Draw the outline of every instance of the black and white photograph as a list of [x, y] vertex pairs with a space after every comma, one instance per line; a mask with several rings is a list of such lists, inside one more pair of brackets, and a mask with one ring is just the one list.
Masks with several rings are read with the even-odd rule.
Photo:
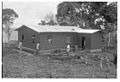
[[61, 78], [66, 79], [87, 79], [85, 78], [92, 79], [117, 79], [118, 75], [117, 74], [117, 56], [117, 21], [118, 17], [117, 16], [117, 12], [118, 2], [116, 1], [111, 2], [107, 1], [87, 1], [77, 0], [75, 1], [25, 1], [27, 2], [19, 1], [1, 1], [2, 9], [1, 7], [2, 17], [2, 28], [1, 32], [2, 40], [1, 45], [2, 43], [2, 64], [1, 66], [2, 70], [1, 74], [2, 78], [26, 78], [31, 79], [29, 78], [42, 79], [42, 78], [49, 79], [57, 79]]

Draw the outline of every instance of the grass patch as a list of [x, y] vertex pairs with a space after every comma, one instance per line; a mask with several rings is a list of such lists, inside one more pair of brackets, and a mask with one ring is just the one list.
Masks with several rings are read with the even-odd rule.
[[[3, 47], [3, 60], [2, 64], [3, 70], [2, 68], [3, 73], [2, 74], [3, 78], [116, 78], [117, 76], [117, 72], [115, 67], [114, 64], [111, 64], [109, 67], [106, 63], [106, 61], [103, 61], [103, 67], [101, 70], [100, 65], [100, 61], [99, 57], [101, 57], [101, 55], [106, 55], [106, 56], [110, 53], [106, 52], [95, 53], [85, 52], [80, 53], [82, 52], [73, 53], [76, 55], [69, 55], [69, 56], [64, 54], [60, 55], [56, 55], [52, 53], [53, 54], [47, 55], [42, 55], [42, 54], [38, 56], [31, 56], [25, 55], [27, 56], [18, 55], [20, 54], [12, 49], [16, 47], [16, 45], [12, 44], [13, 45], [4, 44]], [[87, 64], [86, 62], [87, 60]], [[109, 62], [108, 63], [109, 65]]]

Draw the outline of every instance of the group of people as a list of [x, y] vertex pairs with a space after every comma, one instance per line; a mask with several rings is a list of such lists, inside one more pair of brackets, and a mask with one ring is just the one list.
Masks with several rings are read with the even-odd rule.
[[[41, 43], [37, 42], [36, 47], [36, 51], [35, 51], [38, 56], [40, 49], [40, 44]], [[70, 49], [70, 44], [68, 43], [66, 47], [66, 52], [68, 56], [70, 51], [71, 47]], [[23, 41], [19, 42], [18, 48], [20, 49], [20, 55], [22, 52], [22, 47], [23, 49], [22, 42]]]
[[[40, 44], [38, 42], [36, 45], [36, 54], [39, 54], [40, 46]], [[19, 42], [18, 48], [20, 49], [20, 55], [22, 52], [22, 47], [23, 49], [22, 42], [23, 41]]]

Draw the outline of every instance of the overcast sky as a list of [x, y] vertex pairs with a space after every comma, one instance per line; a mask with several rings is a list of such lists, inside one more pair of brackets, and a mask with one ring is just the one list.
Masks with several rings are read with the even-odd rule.
[[49, 13], [50, 12], [54, 13], [55, 15], [57, 12], [57, 5], [61, 2], [57, 1], [52, 1], [54, 2], [50, 1], [48, 2], [3, 2], [3, 8], [12, 8], [19, 16], [19, 18], [15, 19], [14, 24], [13, 28], [14, 27], [17, 27], [23, 24], [38, 24], [38, 21], [39, 23], [41, 19], [44, 19], [45, 15]]

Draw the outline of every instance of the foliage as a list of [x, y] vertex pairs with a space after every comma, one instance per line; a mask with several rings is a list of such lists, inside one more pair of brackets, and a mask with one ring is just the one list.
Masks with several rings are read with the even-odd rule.
[[11, 33], [10, 26], [13, 25], [13, 20], [14, 22], [15, 18], [18, 18], [18, 16], [16, 12], [12, 9], [6, 8], [7, 9], [3, 9], [2, 12], [2, 22], [4, 30], [8, 36], [8, 41], [9, 43]]
[[46, 22], [43, 20], [42, 19], [40, 24], [39, 22], [39, 25], [46, 25]]
[[12, 22], [16, 19], [14, 18], [18, 18], [18, 16], [16, 12], [12, 9], [6, 8], [7, 9], [3, 9], [2, 14], [2, 21], [3, 19], [2, 23], [3, 21], [3, 25], [5, 25], [9, 23], [10, 25], [14, 23]]
[[50, 22], [53, 23], [55, 22], [55, 18], [53, 13], [50, 12], [50, 13], [45, 16], [45, 19], [49, 24]]
[[115, 2], [109, 4], [106, 2], [64, 2], [60, 3], [57, 7], [57, 20], [60, 25], [61, 25], [61, 23], [65, 22], [69, 25], [77, 26], [78, 25], [82, 28], [86, 28], [101, 29], [99, 30], [103, 29], [104, 26], [104, 29], [108, 27], [108, 23], [112, 24], [111, 23], [114, 25], [115, 24], [116, 26], [117, 22], [116, 24], [117, 18], [117, 3]]
[[57, 23], [56, 24], [56, 19], [54, 14], [50, 12], [48, 15], [47, 13], [44, 20], [41, 20], [41, 23], [38, 23], [38, 25], [56, 25]]

